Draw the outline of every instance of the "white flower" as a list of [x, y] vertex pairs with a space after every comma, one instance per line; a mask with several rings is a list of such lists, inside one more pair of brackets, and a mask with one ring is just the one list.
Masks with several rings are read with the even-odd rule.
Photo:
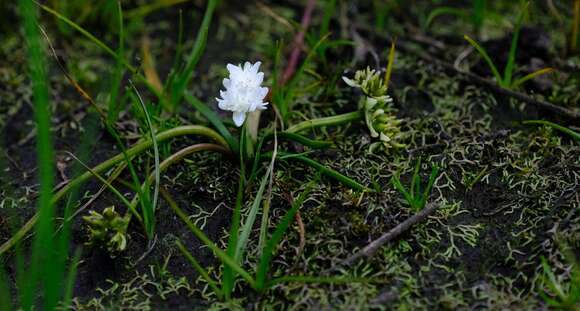
[[247, 113], [257, 110], [264, 110], [268, 104], [263, 101], [268, 92], [268, 87], [260, 87], [264, 77], [264, 72], [257, 72], [262, 62], [257, 62], [253, 64], [246, 62], [243, 67], [230, 64], [226, 65], [229, 72], [230, 76], [222, 81], [226, 91], [220, 91], [221, 98], [216, 98], [220, 109], [233, 112], [233, 120], [236, 126], [240, 127], [244, 123]]

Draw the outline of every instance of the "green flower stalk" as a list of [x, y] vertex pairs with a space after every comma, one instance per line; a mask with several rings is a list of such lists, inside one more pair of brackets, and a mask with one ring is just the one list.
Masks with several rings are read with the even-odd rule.
[[381, 76], [380, 72], [373, 70], [368, 67], [364, 70], [358, 70], [355, 74], [354, 80], [343, 76], [343, 79], [349, 86], [361, 89], [364, 94], [359, 101], [359, 109], [364, 111], [366, 123], [370, 133], [371, 137], [380, 139], [379, 141], [371, 144], [369, 148], [370, 152], [381, 151], [387, 152], [390, 150], [405, 147], [405, 144], [401, 143], [404, 137], [399, 126], [401, 121], [395, 117], [396, 110], [392, 105], [392, 98], [387, 95], [387, 85]]

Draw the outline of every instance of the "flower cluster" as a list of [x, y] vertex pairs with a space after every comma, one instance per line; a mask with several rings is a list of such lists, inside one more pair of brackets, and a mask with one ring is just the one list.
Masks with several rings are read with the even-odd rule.
[[385, 96], [387, 89], [386, 85], [381, 77], [380, 72], [374, 70], [368, 67], [364, 70], [358, 70], [355, 74], [354, 79], [350, 79], [346, 77], [342, 77], [345, 83], [352, 87], [360, 88], [365, 95], [369, 97], [376, 97], [374, 98]]
[[240, 127], [244, 122], [246, 118], [246, 114], [258, 110], [264, 110], [268, 104], [263, 101], [268, 92], [268, 87], [261, 87], [264, 77], [264, 72], [258, 72], [261, 62], [257, 62], [253, 64], [246, 62], [243, 67], [230, 64], [226, 65], [229, 72], [229, 78], [223, 79], [223, 85], [226, 91], [220, 91], [221, 98], [216, 98], [220, 109], [233, 112], [233, 120], [236, 126]]
[[116, 212], [114, 206], [110, 206], [103, 210], [102, 214], [92, 210], [90, 211], [88, 216], [83, 216], [83, 218], [88, 225], [89, 229], [89, 245], [104, 245], [111, 255], [122, 251], [126, 248], [127, 242], [126, 229], [128, 225], [129, 221], [127, 218], [123, 217]]
[[405, 147], [400, 141], [404, 138], [399, 126], [401, 122], [394, 114], [396, 111], [392, 104], [392, 98], [386, 94], [387, 90], [386, 85], [381, 77], [380, 72], [368, 68], [365, 70], [360, 70], [355, 73], [354, 80], [343, 76], [343, 79], [349, 86], [361, 89], [364, 95], [360, 98], [359, 108], [364, 110], [365, 114], [365, 120], [371, 136], [380, 140], [370, 145], [370, 151], [373, 152], [378, 149], [385, 151]]

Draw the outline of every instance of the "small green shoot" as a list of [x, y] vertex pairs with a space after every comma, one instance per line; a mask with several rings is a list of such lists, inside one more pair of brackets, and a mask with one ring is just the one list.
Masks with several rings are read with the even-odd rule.
[[486, 0], [472, 0], [472, 6], [471, 11], [467, 11], [463, 9], [459, 9], [451, 7], [440, 7], [435, 9], [429, 14], [425, 23], [424, 29], [428, 29], [431, 25], [434, 19], [442, 15], [451, 15], [456, 16], [463, 19], [469, 19], [473, 27], [473, 30], [478, 34], [481, 30], [486, 17]]
[[204, 51], [213, 14], [217, 5], [220, 0], [209, 0], [203, 18], [202, 22], [192, 49], [184, 68], [176, 75], [173, 85], [170, 86], [172, 110], [175, 112], [180, 101], [193, 75], [194, 70]]
[[486, 165], [481, 171], [476, 174], [476, 173], [465, 172], [463, 175], [463, 183], [467, 189], [468, 190], [472, 190], [475, 185], [476, 184], [484, 177], [488, 170], [488, 168]]
[[518, 79], [514, 80], [515, 63], [518, 41], [523, 20], [529, 6], [529, 2], [527, 2], [522, 9], [517, 19], [512, 38], [507, 62], [502, 75], [485, 49], [478, 43], [468, 35], [464, 35], [464, 39], [470, 43], [485, 61], [490, 69], [496, 81], [500, 87], [508, 89], [513, 89], [519, 86], [525, 82], [538, 76], [546, 74], [554, 71], [554, 68], [545, 68], [538, 70]]
[[563, 133], [568, 135], [576, 141], [580, 141], [580, 133], [565, 127], [546, 120], [526, 120], [528, 121], [524, 121], [521, 123], [528, 125], [541, 125], [548, 126]]
[[552, 308], [564, 310], [577, 310], [580, 300], [580, 268], [577, 263], [573, 262], [569, 282], [564, 283], [556, 277], [548, 262], [545, 257], [541, 257], [543, 272], [542, 282], [546, 289], [541, 289], [539, 293], [547, 304]]
[[411, 207], [415, 211], [422, 210], [425, 206], [429, 197], [432, 187], [434, 184], [435, 180], [438, 175], [439, 167], [435, 165], [432, 168], [429, 178], [427, 186], [422, 193], [421, 190], [421, 183], [420, 179], [419, 172], [421, 165], [421, 160], [419, 159], [416, 165], [413, 173], [409, 190], [405, 189], [405, 188], [402, 184], [398, 175], [392, 175], [391, 182], [396, 189], [402, 194], [406, 201]]

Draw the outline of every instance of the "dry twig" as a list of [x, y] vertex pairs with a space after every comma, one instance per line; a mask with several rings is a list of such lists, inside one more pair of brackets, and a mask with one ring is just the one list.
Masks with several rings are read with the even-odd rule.
[[416, 214], [407, 219], [389, 231], [380, 236], [379, 238], [369, 243], [362, 249], [341, 262], [332, 268], [331, 271], [334, 271], [343, 266], [349, 266], [357, 260], [363, 257], [371, 258], [379, 248], [402, 234], [416, 224], [423, 221], [439, 207], [439, 204], [429, 203], [426, 207]]

